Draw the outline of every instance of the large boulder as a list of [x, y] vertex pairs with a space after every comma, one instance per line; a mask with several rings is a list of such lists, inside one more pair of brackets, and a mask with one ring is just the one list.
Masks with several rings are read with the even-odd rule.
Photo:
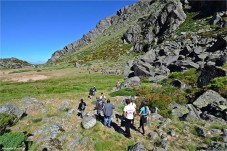
[[130, 151], [146, 151], [148, 150], [144, 147], [145, 146], [140, 143], [136, 143], [136, 144], [132, 146], [127, 150]]
[[83, 128], [88, 129], [89, 129], [95, 126], [96, 122], [96, 118], [90, 115], [85, 115], [82, 120], [82, 124]]
[[180, 118], [184, 116], [183, 115], [190, 113], [189, 112], [189, 110], [186, 106], [182, 105], [175, 105], [177, 106], [173, 109], [172, 110], [172, 114], [176, 117]]
[[207, 65], [203, 68], [202, 68], [200, 72], [201, 72], [201, 73], [198, 79], [197, 83], [199, 87], [201, 87], [205, 86], [213, 79], [217, 77], [220, 77], [227, 76], [227, 71], [224, 69], [217, 67], [213, 65]]
[[126, 87], [131, 86], [139, 86], [140, 84], [140, 78], [137, 76], [129, 78], [124, 82], [124, 84]]
[[226, 101], [221, 95], [216, 92], [212, 90], [209, 90], [207, 91], [197, 98], [193, 103], [193, 105], [194, 105], [199, 108], [207, 107], [210, 104], [214, 104], [212, 103], [219, 104], [223, 102], [227, 102]]
[[227, 36], [223, 37], [219, 37], [215, 43], [206, 51], [210, 52], [214, 52], [220, 50], [226, 50], [227, 44]]
[[21, 108], [17, 107], [19, 106], [13, 103], [8, 103], [8, 104], [1, 106], [0, 107], [0, 113], [14, 114], [12, 115], [15, 115], [19, 120], [24, 114], [25, 116], [25, 110], [19, 109]]

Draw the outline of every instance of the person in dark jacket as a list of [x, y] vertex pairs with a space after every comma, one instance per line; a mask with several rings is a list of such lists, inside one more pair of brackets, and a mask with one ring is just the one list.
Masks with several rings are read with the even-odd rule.
[[79, 105], [78, 109], [80, 112], [81, 118], [83, 118], [84, 111], [86, 107], [86, 102], [85, 104], [84, 99], [81, 99], [81, 101]]
[[110, 128], [111, 127], [111, 123], [113, 111], [113, 109], [115, 109], [114, 105], [111, 104], [109, 99], [108, 98], [106, 105], [105, 103], [103, 111], [104, 115], [104, 125]]

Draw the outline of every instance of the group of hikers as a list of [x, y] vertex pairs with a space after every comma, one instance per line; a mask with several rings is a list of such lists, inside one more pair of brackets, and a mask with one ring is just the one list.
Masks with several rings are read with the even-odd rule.
[[[102, 117], [101, 115], [103, 112], [103, 118], [104, 116], [103, 122], [104, 126], [106, 126], [109, 128], [111, 128], [111, 123], [112, 119], [113, 111], [115, 108], [115, 106], [109, 102], [111, 101], [105, 97], [104, 93], [101, 93], [100, 97], [96, 96], [96, 103], [95, 108], [97, 112], [97, 120], [101, 121]], [[121, 121], [124, 122], [125, 130], [125, 136], [129, 138], [131, 138], [130, 127], [134, 128], [135, 130], [134, 118], [136, 115], [136, 105], [132, 99], [126, 99], [125, 101], [126, 105], [124, 107], [122, 116], [120, 116]], [[150, 113], [149, 107], [147, 106], [146, 101], [142, 101], [141, 104], [139, 111], [140, 120], [140, 124], [137, 130], [141, 132], [143, 136], [144, 134], [145, 136], [145, 130], [144, 127], [146, 122], [147, 124], [148, 116]], [[81, 118], [83, 118], [83, 114], [85, 110], [86, 104], [83, 98], [81, 101], [78, 108], [80, 112]], [[90, 97], [90, 90], [89, 92], [89, 99]], [[95, 91], [96, 92], [96, 88], [94, 86], [95, 90]], [[95, 96], [95, 94], [94, 92], [94, 95], [91, 96]], [[142, 132], [139, 130], [142, 129]]]

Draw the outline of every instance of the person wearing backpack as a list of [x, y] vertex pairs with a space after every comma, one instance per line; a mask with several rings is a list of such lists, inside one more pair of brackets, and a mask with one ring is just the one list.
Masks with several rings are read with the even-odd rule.
[[95, 96], [97, 90], [95, 86], [94, 86], [92, 90], [93, 92], [93, 96]]
[[149, 114], [150, 116], [150, 111], [148, 106], [147, 106], [145, 101], [142, 101], [139, 116], [140, 114], [140, 125], [138, 129], [142, 128], [142, 135], [146, 135], [145, 134], [144, 124], [147, 122], [148, 116]]
[[84, 111], [86, 107], [86, 102], [85, 104], [84, 99], [81, 99], [81, 101], [79, 105], [78, 109], [80, 112], [81, 118], [83, 118]]
[[101, 111], [102, 111], [104, 106], [104, 102], [100, 99], [98, 98], [100, 97], [96, 97], [96, 104], [97, 116], [97, 120], [100, 120], [101, 118]]

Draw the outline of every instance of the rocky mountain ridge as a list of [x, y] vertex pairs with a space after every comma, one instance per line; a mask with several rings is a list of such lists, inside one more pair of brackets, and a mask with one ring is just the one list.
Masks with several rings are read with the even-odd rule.
[[[179, 1], [168, 0], [170, 1], [156, 0], [141, 0], [129, 6], [127, 6], [117, 11], [116, 15], [111, 16], [106, 18], [102, 20], [97, 24], [95, 29], [91, 30], [90, 32], [86, 34], [79, 40], [70, 44], [69, 44], [62, 49], [64, 50], [59, 50], [53, 53], [52, 57], [48, 60], [48, 63], [55, 62], [57, 59], [66, 54], [74, 52], [89, 44], [93, 42], [97, 39], [102, 36], [109, 36], [115, 33], [123, 28], [128, 28], [129, 26], [134, 24], [139, 19], [159, 11], [163, 9], [171, 9], [170, 3], [172, 3], [177, 4], [174, 7], [177, 5], [176, 11], [178, 11], [178, 6], [179, 4], [180, 13], [183, 14], [183, 18], [179, 18], [183, 21], [182, 19], [186, 17], [184, 13], [181, 9], [181, 3], [179, 3]], [[175, 28], [180, 24], [176, 23], [178, 24]], [[169, 6], [165, 6], [168, 5], [169, 3]], [[160, 23], [163, 24], [164, 22]]]

